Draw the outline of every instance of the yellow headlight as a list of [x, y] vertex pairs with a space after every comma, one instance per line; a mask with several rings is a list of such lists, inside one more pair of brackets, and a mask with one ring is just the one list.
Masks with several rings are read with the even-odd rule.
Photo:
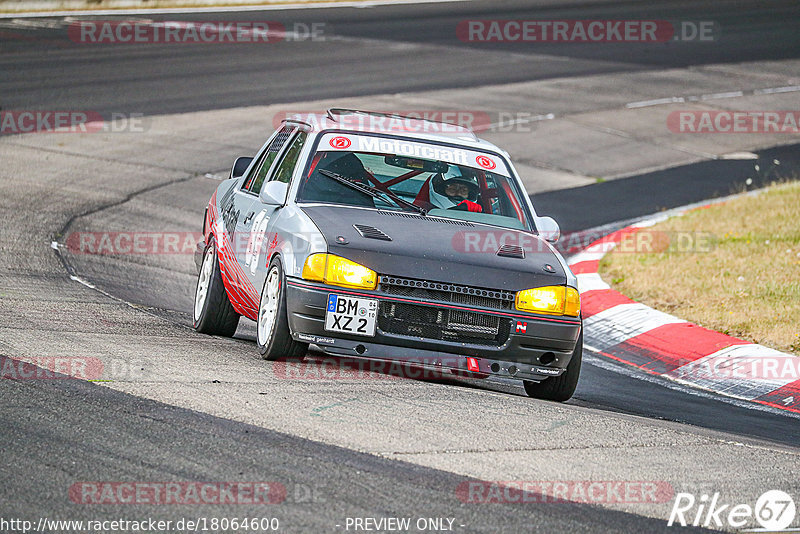
[[568, 286], [546, 286], [542, 287], [524, 290], [517, 293], [515, 305], [518, 310], [543, 314], [578, 316], [580, 312], [580, 295], [576, 289]]
[[374, 289], [377, 284], [377, 273], [366, 267], [350, 260], [332, 254], [318, 253], [308, 257], [303, 267], [302, 274], [303, 279], [322, 282], [326, 284], [336, 285], [349, 288]]

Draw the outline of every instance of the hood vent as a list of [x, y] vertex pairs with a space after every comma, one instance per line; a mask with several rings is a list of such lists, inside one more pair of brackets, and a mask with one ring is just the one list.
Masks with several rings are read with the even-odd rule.
[[405, 212], [397, 212], [393, 211], [379, 210], [378, 213], [386, 216], [401, 217], [426, 222], [430, 222], [443, 223], [469, 227], [474, 227], [474, 225], [467, 221], [453, 219], [441, 218], [434, 216], [423, 216]]
[[381, 240], [388, 241], [392, 241], [391, 237], [382, 231], [374, 227], [368, 225], [354, 224], [353, 226], [359, 233], [362, 237]]
[[497, 252], [498, 256], [515, 258], [519, 258], [521, 259], [525, 257], [524, 250], [521, 246], [517, 245], [503, 244]]

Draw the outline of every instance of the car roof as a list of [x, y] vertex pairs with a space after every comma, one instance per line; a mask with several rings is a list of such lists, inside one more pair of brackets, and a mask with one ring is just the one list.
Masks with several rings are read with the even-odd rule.
[[458, 144], [473, 150], [484, 150], [505, 154], [505, 151], [493, 144], [476, 136], [472, 130], [456, 124], [390, 113], [338, 108], [331, 108], [325, 113], [306, 113], [290, 116], [282, 121], [287, 124], [301, 124], [312, 133], [319, 133], [330, 130], [343, 130], [367, 133], [381, 133], [421, 140], [451, 144]]

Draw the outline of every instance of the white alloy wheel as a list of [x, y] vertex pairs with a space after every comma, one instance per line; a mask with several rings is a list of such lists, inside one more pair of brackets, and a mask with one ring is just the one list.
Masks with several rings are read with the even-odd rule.
[[212, 244], [206, 251], [198, 278], [196, 290], [193, 319], [195, 323], [199, 320], [207, 297], [213, 271], [214, 263], [214, 247]]
[[261, 297], [257, 325], [257, 340], [259, 345], [263, 347], [268, 345], [273, 334], [278, 314], [280, 287], [280, 274], [278, 266], [276, 265], [269, 271]]

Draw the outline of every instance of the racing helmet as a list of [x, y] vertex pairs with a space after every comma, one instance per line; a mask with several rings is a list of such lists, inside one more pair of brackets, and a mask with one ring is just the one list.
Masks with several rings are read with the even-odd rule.
[[448, 209], [458, 205], [464, 200], [468, 200], [472, 202], [477, 202], [479, 191], [478, 185], [474, 182], [464, 178], [460, 177], [445, 179], [440, 173], [433, 176], [430, 181], [429, 199], [432, 204], [442, 209]]

